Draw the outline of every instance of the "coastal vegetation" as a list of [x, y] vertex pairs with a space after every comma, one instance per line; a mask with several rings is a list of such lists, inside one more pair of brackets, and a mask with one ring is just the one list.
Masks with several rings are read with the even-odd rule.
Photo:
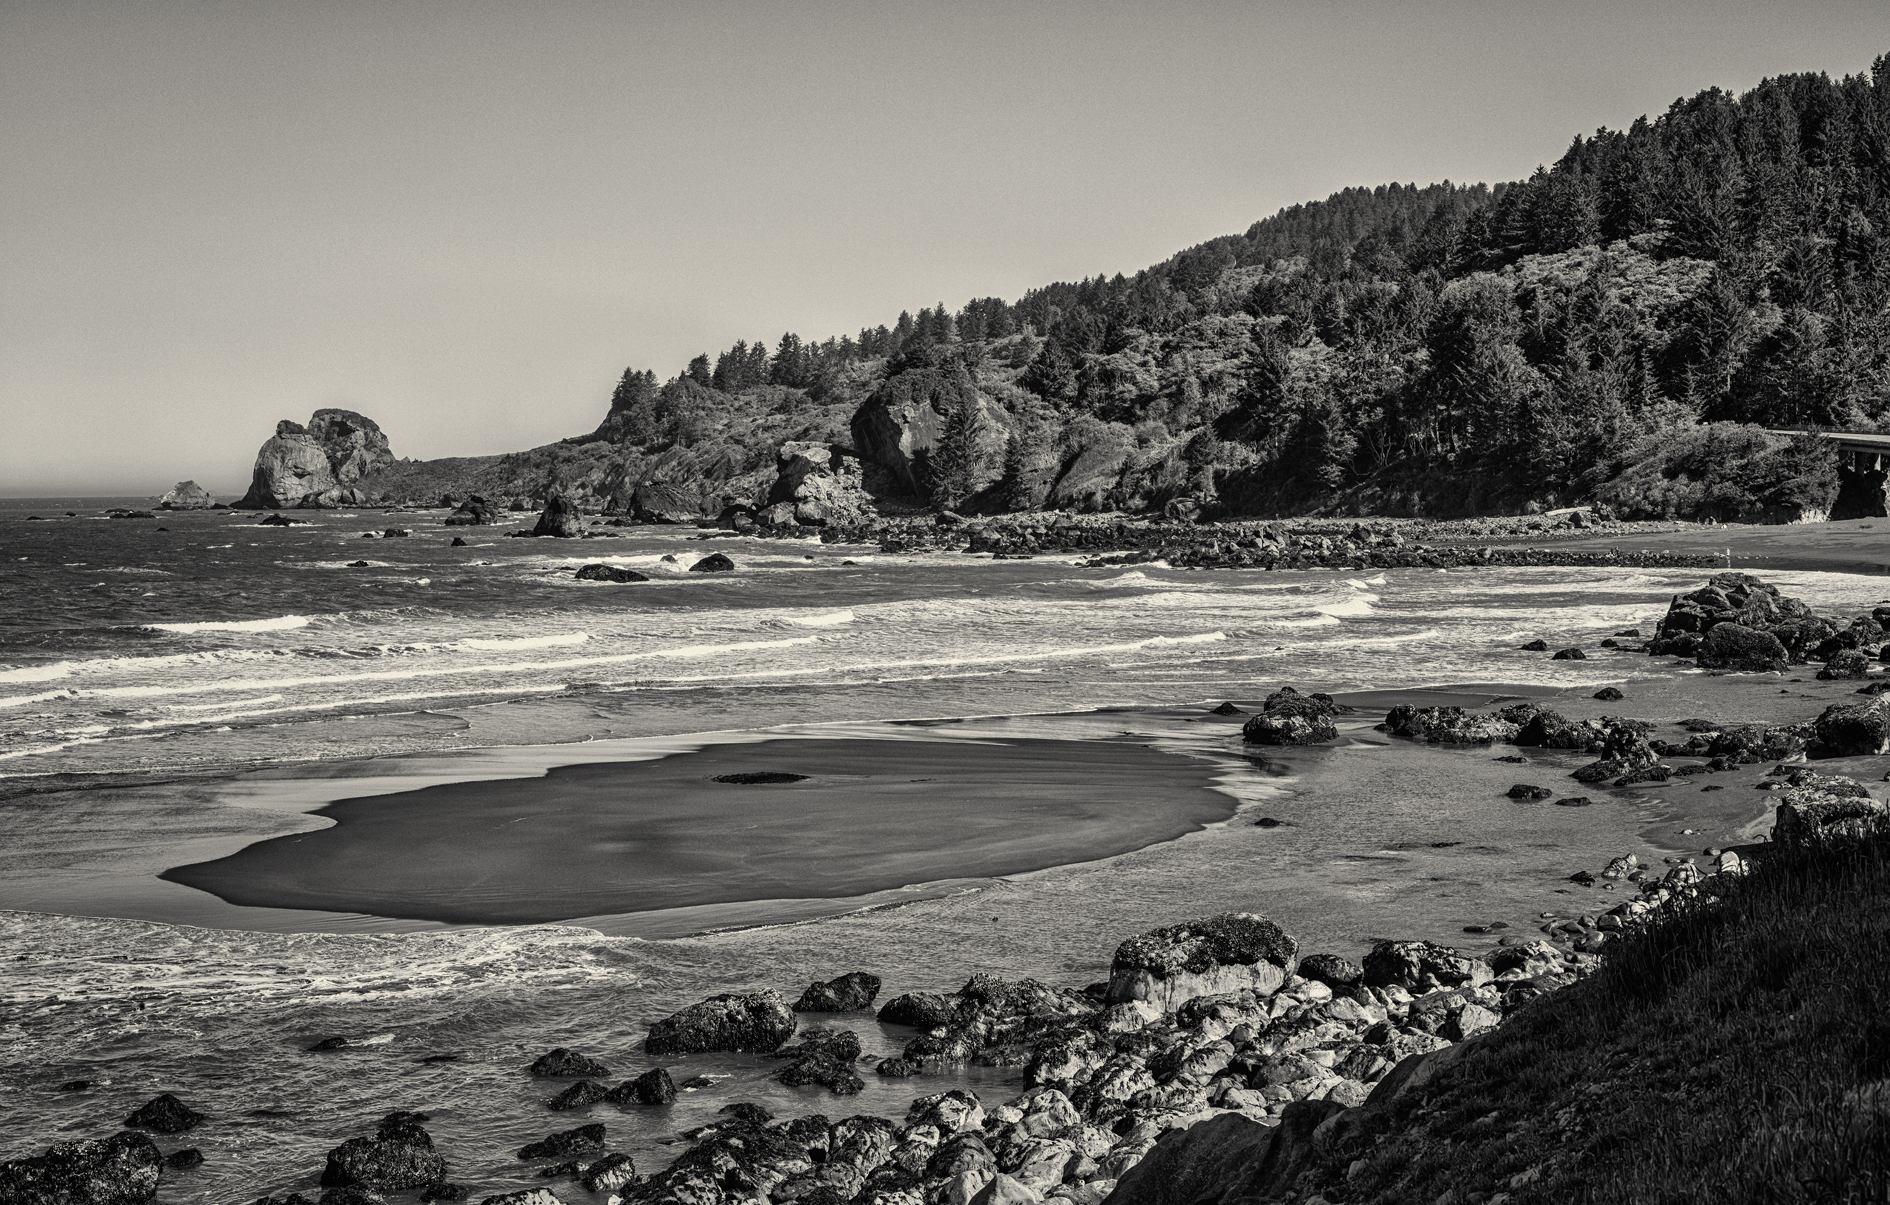
[[[1809, 428], [1879, 430], [1890, 410], [1890, 58], [1881, 56], [1867, 75], [1780, 75], [1739, 96], [1714, 88], [1674, 102], [1663, 115], [1580, 137], [1526, 180], [1490, 185], [1378, 185], [1291, 208], [1136, 273], [1046, 284], [1017, 298], [930, 305], [854, 334], [814, 340], [792, 332], [699, 355], [667, 381], [647, 367], [626, 369], [595, 432], [520, 454], [389, 465], [361, 483], [376, 496], [417, 500], [445, 493], [540, 499], [556, 484], [600, 510], [707, 515], [764, 501], [784, 441], [821, 442], [859, 454], [873, 496], [985, 513], [1038, 509], [1160, 511], [1174, 503], [1203, 516], [1317, 514], [1444, 515], [1526, 513], [1596, 500], [1627, 516], [1779, 521], [1829, 508], [1839, 483], [1829, 447], [1773, 431]], [[893, 412], [899, 450], [877, 436]]]

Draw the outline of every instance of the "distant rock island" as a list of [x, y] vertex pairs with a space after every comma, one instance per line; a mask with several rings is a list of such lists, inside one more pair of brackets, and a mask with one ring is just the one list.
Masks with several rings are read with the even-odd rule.
[[287, 420], [278, 422], [274, 436], [262, 445], [254, 467], [250, 489], [234, 507], [241, 509], [278, 509], [331, 507], [366, 504], [372, 500], [368, 492], [358, 487], [363, 478], [395, 463], [386, 437], [374, 421], [347, 409], [326, 408], [316, 410], [306, 426]]
[[158, 500], [157, 507], [164, 510], [189, 510], [212, 509], [218, 505], [212, 495], [193, 480], [185, 480], [178, 483]]

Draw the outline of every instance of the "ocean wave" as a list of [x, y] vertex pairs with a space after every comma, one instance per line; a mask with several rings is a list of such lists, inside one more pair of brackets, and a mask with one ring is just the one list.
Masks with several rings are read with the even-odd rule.
[[1318, 605], [1312, 608], [1320, 613], [1332, 617], [1365, 617], [1376, 613], [1372, 604], [1380, 600], [1378, 595], [1365, 593], [1340, 601]]
[[856, 618], [855, 612], [850, 609], [823, 614], [801, 617], [788, 617], [784, 621], [799, 626], [820, 627], [841, 625], [854, 622]]
[[306, 627], [311, 621], [309, 617], [301, 615], [288, 615], [273, 618], [242, 621], [206, 621], [175, 623], [154, 623], [138, 625], [144, 629], [165, 631], [183, 634], [217, 631], [242, 632], [254, 632], [288, 630]]

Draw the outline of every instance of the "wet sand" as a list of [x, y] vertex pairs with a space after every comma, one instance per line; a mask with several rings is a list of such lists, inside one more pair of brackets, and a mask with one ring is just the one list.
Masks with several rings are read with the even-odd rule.
[[[246, 906], [311, 909], [473, 924], [516, 924], [754, 900], [853, 897], [936, 880], [1013, 874], [1122, 854], [1228, 818], [1238, 801], [1212, 787], [1216, 764], [1115, 741], [797, 739], [711, 747], [654, 761], [563, 766], [538, 778], [452, 783], [394, 794], [340, 800], [316, 811], [335, 826], [263, 841], [226, 858], [169, 869], [162, 877]], [[723, 775], [757, 773], [806, 775], [800, 782], [739, 784], [713, 781]]]
[[1643, 549], [1724, 556], [1730, 552], [1730, 568], [1764, 575], [1767, 571], [1791, 570], [1890, 575], [1890, 518], [1868, 518], [1835, 522], [1780, 525], [1687, 525], [1677, 531], [1652, 534], [1613, 534], [1545, 542], [1511, 539], [1489, 541], [1495, 547], [1550, 547], [1557, 549], [1604, 551], [1615, 547], [1627, 552]]

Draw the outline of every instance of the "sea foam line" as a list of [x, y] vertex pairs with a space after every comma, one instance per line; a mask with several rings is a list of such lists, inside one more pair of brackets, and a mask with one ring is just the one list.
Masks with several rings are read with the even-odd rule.
[[208, 621], [173, 623], [157, 623], [138, 625], [145, 629], [166, 631], [183, 634], [212, 631], [257, 632], [295, 629], [307, 626], [311, 622], [308, 617], [300, 615], [289, 615], [274, 618], [243, 621]]

